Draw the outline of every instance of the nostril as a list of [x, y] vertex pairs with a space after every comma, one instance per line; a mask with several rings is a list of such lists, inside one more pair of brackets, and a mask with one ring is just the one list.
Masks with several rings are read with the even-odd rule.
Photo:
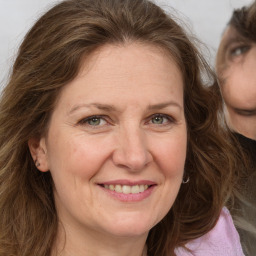
[[115, 165], [121, 168], [127, 168], [134, 171], [143, 169], [148, 163], [152, 161], [153, 158], [147, 148], [147, 144], [145, 140], [145, 138], [143, 138], [143, 134], [141, 134], [141, 131], [136, 132], [136, 134], [133, 132], [129, 132], [127, 131], [119, 137], [119, 145], [113, 153], [113, 160]]

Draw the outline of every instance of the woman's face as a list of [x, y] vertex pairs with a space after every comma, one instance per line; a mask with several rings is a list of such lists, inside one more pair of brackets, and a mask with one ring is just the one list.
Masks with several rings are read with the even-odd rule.
[[223, 98], [227, 107], [228, 115], [228, 121], [231, 127], [248, 137], [256, 138], [256, 74], [255, 70], [256, 64], [256, 43], [250, 42], [239, 35], [233, 27], [228, 27], [225, 32], [222, 39], [223, 56], [222, 56], [226, 63], [226, 66], [223, 70], [221, 76], [221, 87]]
[[147, 235], [148, 231], [164, 217], [172, 206], [179, 190], [182, 180], [186, 155], [187, 139], [186, 121], [184, 115], [183, 92], [183, 82], [181, 72], [167, 54], [156, 47], [133, 43], [122, 46], [108, 45], [104, 46], [83, 63], [83, 67], [77, 77], [64, 88], [60, 95], [50, 121], [47, 135], [41, 139], [37, 151], [37, 157], [40, 164], [38, 168], [42, 171], [50, 171], [55, 185], [54, 194], [58, 216], [66, 229], [85, 231], [125, 237], [130, 236]]

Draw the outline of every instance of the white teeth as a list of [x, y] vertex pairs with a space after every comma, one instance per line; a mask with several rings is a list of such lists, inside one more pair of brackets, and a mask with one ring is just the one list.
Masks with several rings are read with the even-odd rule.
[[139, 192], [142, 192], [146, 189], [148, 189], [144, 187], [147, 185], [143, 186], [145, 185], [140, 185], [139, 188]]
[[[138, 185], [134, 185], [136, 186], [132, 186], [131, 189], [131, 193], [134, 194], [141, 192], [140, 191], [139, 187], [140, 188], [141, 187]], [[142, 193], [144, 191], [144, 187], [143, 190]], [[141, 185], [143, 187], [145, 186]]]
[[114, 185], [109, 185], [109, 189], [113, 191], [115, 190], [115, 189]]
[[148, 189], [149, 186], [147, 185], [136, 185], [132, 186], [126, 185], [114, 185], [110, 184], [112, 185], [104, 185], [104, 188], [108, 189], [112, 191], [114, 191], [118, 193], [130, 194], [130, 193], [134, 194], [141, 193]]
[[128, 194], [131, 193], [131, 187], [126, 185], [122, 186], [122, 191], [124, 194]]
[[122, 190], [122, 186], [120, 185], [116, 185], [115, 187], [115, 191], [118, 193], [122, 193], [123, 191]]

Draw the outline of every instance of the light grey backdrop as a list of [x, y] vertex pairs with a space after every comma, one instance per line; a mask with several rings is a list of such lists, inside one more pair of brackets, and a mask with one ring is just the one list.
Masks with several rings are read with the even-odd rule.
[[[204, 53], [209, 62], [213, 65], [216, 51], [222, 32], [226, 24], [229, 19], [233, 9], [249, 4], [253, 0], [155, 0], [155, 2], [182, 19], [188, 26], [189, 30], [193, 33], [203, 42], [207, 45], [209, 51], [204, 49]], [[25, 34], [38, 17], [54, 4], [61, 0], [0, 0], [0, 89], [4, 86], [7, 80], [10, 67], [13, 62], [19, 45]], [[174, 7], [176, 11], [172, 10]]]

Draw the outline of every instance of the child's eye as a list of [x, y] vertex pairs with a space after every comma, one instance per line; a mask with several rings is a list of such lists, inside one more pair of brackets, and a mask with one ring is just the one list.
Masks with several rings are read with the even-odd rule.
[[236, 57], [241, 55], [247, 52], [250, 48], [251, 47], [247, 45], [243, 45], [241, 46], [240, 46], [233, 48], [230, 52], [231, 57]]
[[79, 124], [83, 125], [96, 126], [101, 126], [107, 124], [106, 120], [101, 116], [90, 116], [92, 117], [88, 117], [83, 119], [79, 121]]
[[168, 115], [160, 114], [156, 114], [152, 116], [149, 123], [157, 125], [161, 125], [168, 124], [174, 122], [173, 118]]

